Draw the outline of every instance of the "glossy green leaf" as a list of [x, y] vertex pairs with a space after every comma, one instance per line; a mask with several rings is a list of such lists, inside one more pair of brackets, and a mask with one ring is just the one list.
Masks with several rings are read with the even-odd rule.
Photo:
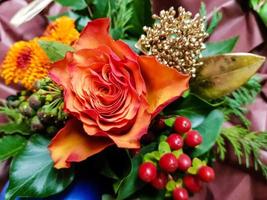
[[264, 0], [250, 0], [250, 4], [252, 8], [256, 11], [264, 23], [266, 27], [267, 25], [267, 2]]
[[230, 38], [230, 39], [217, 42], [208, 43], [206, 44], [206, 48], [203, 52], [202, 50], [202, 54], [204, 57], [216, 55], [227, 53], [228, 53], [232, 52], [238, 40], [238, 37], [232, 37], [234, 38]]
[[219, 23], [222, 19], [222, 13], [218, 11], [214, 11], [212, 17], [212, 18], [207, 29], [207, 33], [211, 34], [215, 30]]
[[38, 42], [41, 47], [45, 52], [51, 61], [55, 62], [60, 60], [64, 58], [66, 53], [70, 51], [74, 51], [73, 47], [70, 46], [59, 42], [51, 41], [47, 41], [41, 40]]
[[53, 167], [54, 164], [50, 157], [49, 152], [47, 148], [49, 141], [43, 137], [39, 135], [33, 135], [28, 142], [26, 147], [13, 159], [10, 167], [9, 176], [9, 185], [5, 196], [6, 200], [10, 200], [15, 198], [16, 196], [25, 197], [39, 198], [46, 197], [56, 194], [62, 191], [72, 182], [74, 178], [74, 172], [70, 169], [66, 169], [58, 170]]
[[218, 110], [213, 110], [207, 117], [201, 125], [195, 128], [196, 131], [197, 129], [202, 136], [203, 140], [203, 141], [200, 145], [195, 148], [192, 154], [193, 157], [196, 157], [201, 155], [205, 153], [211, 149], [214, 145], [216, 142], [216, 140], [218, 137], [224, 121], [224, 116], [222, 112]]
[[9, 159], [9, 158], [14, 156], [24, 148], [26, 144], [26, 140], [24, 137], [17, 135], [7, 135], [9, 136], [4, 136], [1, 138], [0, 139], [0, 161], [5, 160]]
[[87, 3], [83, 0], [54, 0], [63, 6], [69, 7], [75, 10], [81, 10], [87, 7]]
[[166, 141], [163, 141], [159, 143], [159, 145], [158, 150], [161, 155], [165, 154], [166, 153], [170, 153], [171, 151], [171, 149], [169, 145]]
[[21, 123], [10, 122], [3, 124], [0, 125], [0, 133], [9, 134], [14, 134], [18, 133], [24, 135], [30, 135], [31, 133], [30, 128], [28, 124], [22, 121]]
[[129, 7], [132, 8], [133, 12], [132, 16], [129, 22], [129, 23], [131, 26], [131, 27], [128, 32], [130, 36], [138, 37], [138, 39], [143, 32], [143, 26], [148, 26], [152, 25], [153, 21], [152, 17], [152, 12], [151, 1], [149, 0], [130, 0], [130, 2], [131, 2]]
[[154, 151], [156, 148], [156, 144], [154, 143], [142, 148], [141, 152], [131, 160], [131, 169], [129, 173], [126, 177], [122, 179], [118, 185], [118, 194], [116, 199], [119, 200], [123, 200], [129, 197], [134, 194], [134, 193], [140, 189], [145, 185], [138, 177], [138, 168], [141, 163], [142, 163], [144, 154]]
[[175, 123], [176, 116], [181, 115], [179, 116], [184, 116], [190, 119], [193, 128], [197, 127], [198, 126], [203, 122], [205, 118], [213, 108], [213, 107], [200, 99], [192, 95], [190, 95], [185, 98], [179, 100], [181, 101], [176, 105], [172, 105], [167, 108], [164, 112], [166, 115], [173, 115], [175, 116], [170, 118], [166, 120], [165, 121], [166, 125], [170, 127], [173, 127], [174, 121]]
[[204, 99], [208, 100], [217, 99], [224, 96], [229, 94], [240, 87], [250, 79], [257, 71], [265, 61], [265, 57], [260, 56], [248, 53], [232, 53], [230, 54], [226, 54], [214, 56], [207, 57], [201, 58], [204, 64], [199, 68], [195, 78], [191, 80], [190, 85], [191, 92]]

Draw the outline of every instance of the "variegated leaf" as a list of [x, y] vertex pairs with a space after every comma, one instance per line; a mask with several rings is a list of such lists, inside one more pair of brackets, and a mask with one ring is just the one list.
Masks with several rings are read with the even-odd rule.
[[198, 70], [195, 78], [192, 79], [190, 83], [190, 88], [193, 93], [204, 99], [210, 100], [219, 98], [228, 94], [235, 90], [241, 86], [248, 81], [250, 77], [254, 75], [264, 62], [265, 61], [265, 57], [260, 56], [248, 53], [231, 53], [214, 56], [206, 57], [202, 58], [203, 64]]

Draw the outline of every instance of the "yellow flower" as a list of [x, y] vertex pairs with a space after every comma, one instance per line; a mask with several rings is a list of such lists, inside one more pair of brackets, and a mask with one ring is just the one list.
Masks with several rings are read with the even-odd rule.
[[48, 26], [43, 34], [43, 37], [39, 38], [42, 39], [56, 41], [71, 45], [73, 42], [79, 38], [79, 33], [75, 28], [75, 21], [72, 19], [66, 16], [64, 16], [55, 20], [55, 21], [48, 25]]
[[21, 41], [14, 44], [9, 50], [1, 66], [0, 71], [0, 76], [4, 79], [6, 84], [14, 83], [16, 84], [20, 84], [26, 88], [32, 90], [35, 82], [40, 79], [46, 76], [48, 72], [50, 62], [48, 57], [38, 44], [37, 40], [27, 41]]

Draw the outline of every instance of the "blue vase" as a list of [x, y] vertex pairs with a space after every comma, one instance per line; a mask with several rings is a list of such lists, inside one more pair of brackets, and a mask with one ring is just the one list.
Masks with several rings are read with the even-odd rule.
[[[98, 185], [94, 182], [96, 181], [88, 181], [87, 179], [83, 179], [79, 178], [74, 181], [66, 190], [61, 193], [57, 195], [51, 196], [47, 198], [41, 198], [43, 199], [37, 198], [16, 198], [16, 200], [101, 200], [101, 193], [99, 190]], [[0, 200], [4, 200], [5, 193], [8, 185], [8, 183], [7, 183], [0, 194]]]

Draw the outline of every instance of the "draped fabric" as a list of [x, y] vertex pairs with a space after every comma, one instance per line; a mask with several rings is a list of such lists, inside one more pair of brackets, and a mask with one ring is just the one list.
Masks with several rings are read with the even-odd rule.
[[[223, 19], [219, 26], [209, 38], [208, 41], [218, 41], [226, 39], [230, 37], [239, 36], [239, 40], [234, 52], [251, 52], [260, 54], [266, 57], [267, 53], [267, 29], [253, 11], [248, 8], [246, 0], [203, 0], [206, 4], [208, 13], [208, 17], [210, 20], [212, 11], [216, 9], [223, 13]], [[216, 176], [216, 181], [205, 186], [203, 191], [192, 198], [194, 200], [263, 200], [267, 199], [267, 184], [260, 174], [255, 172], [251, 169], [247, 169], [243, 166], [236, 165], [236, 159], [231, 153], [225, 162], [218, 162], [215, 164]], [[11, 26], [9, 21], [16, 11], [28, 3], [24, 0], [5, 0], [0, 2], [0, 60], [2, 60], [9, 46], [16, 41], [30, 39], [41, 34], [44, 29], [47, 22], [44, 16], [48, 14], [56, 14], [63, 10], [59, 5], [53, 5], [29, 22], [17, 28]], [[252, 105], [249, 106], [249, 110], [248, 117], [252, 120], [252, 125], [251, 129], [257, 131], [267, 131], [267, 62], [260, 70], [259, 73], [263, 78], [263, 90]], [[182, 6], [194, 13], [198, 11], [200, 6], [201, 0], [153, 0], [153, 11], [156, 13], [163, 9], [167, 9], [171, 6], [177, 7]], [[0, 98], [4, 98], [10, 94], [15, 94], [15, 89], [5, 86], [0, 79]], [[0, 187], [6, 181], [7, 168], [5, 164], [0, 167]], [[263, 151], [261, 156], [263, 161], [267, 162], [267, 152]]]

